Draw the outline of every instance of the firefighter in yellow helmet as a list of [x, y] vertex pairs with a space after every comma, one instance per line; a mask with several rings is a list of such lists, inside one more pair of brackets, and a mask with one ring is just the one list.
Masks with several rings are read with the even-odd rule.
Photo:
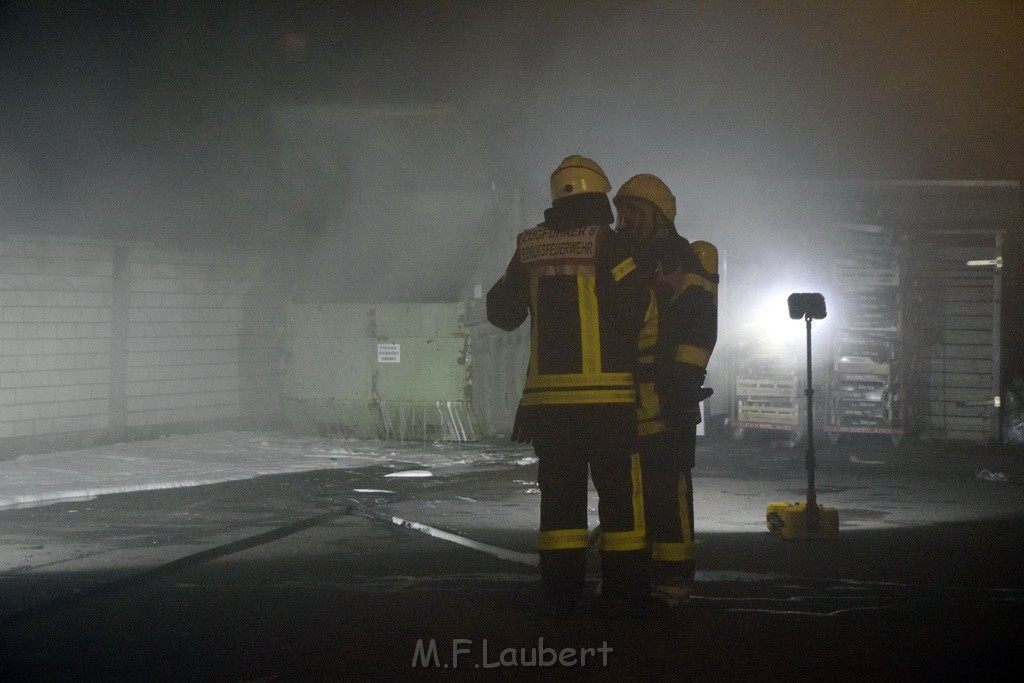
[[488, 291], [486, 301], [488, 321], [509, 332], [530, 318], [531, 340], [528, 370], [512, 436], [515, 441], [531, 441], [538, 457], [538, 481], [541, 492], [539, 541], [540, 571], [547, 599], [556, 612], [579, 612], [587, 601], [585, 581], [588, 540], [588, 470], [599, 496], [599, 520], [601, 528], [602, 611], [631, 614], [641, 611], [649, 598], [641, 476], [636, 445], [637, 424], [633, 370], [645, 302], [652, 295], [643, 288], [628, 246], [610, 227], [613, 217], [608, 195], [611, 185], [600, 166], [588, 158], [576, 155], [565, 158], [550, 177], [552, 203], [542, 223], [518, 234], [515, 253], [501, 278]]
[[690, 242], [678, 234], [674, 222], [676, 214], [676, 199], [664, 182], [652, 174], [637, 174], [624, 183], [613, 198], [617, 211], [616, 232], [632, 243], [639, 272], [656, 292], [657, 314], [650, 316], [641, 338], [637, 378], [640, 448], [644, 477], [647, 529], [651, 552], [651, 579], [653, 594], [659, 605], [673, 607], [688, 600], [693, 591], [695, 575], [692, 470], [695, 463], [696, 428], [700, 420], [699, 403], [712, 393], [703, 387], [706, 368], [717, 339], [717, 250], [708, 242]]

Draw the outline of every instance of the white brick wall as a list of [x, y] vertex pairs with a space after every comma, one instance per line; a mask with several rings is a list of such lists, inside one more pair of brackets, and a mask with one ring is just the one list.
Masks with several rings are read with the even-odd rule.
[[28, 437], [106, 428], [108, 417], [111, 318], [112, 246], [95, 243], [77, 243], [55, 239], [6, 236], [0, 240], [0, 407], [0, 437]]
[[261, 288], [268, 290], [263, 260], [250, 256], [197, 252], [191, 253], [139, 245], [130, 252], [129, 311], [127, 347], [128, 365], [126, 394], [129, 427], [241, 417], [249, 410], [279, 413], [278, 371], [279, 325], [264, 310], [284, 305], [286, 287], [269, 285], [270, 296], [253, 294]]
[[288, 284], [271, 282], [266, 265], [269, 257], [62, 238], [10, 235], [0, 237], [0, 439], [42, 437], [108, 430], [112, 439], [124, 438], [131, 429], [281, 414], [278, 381], [279, 329]]

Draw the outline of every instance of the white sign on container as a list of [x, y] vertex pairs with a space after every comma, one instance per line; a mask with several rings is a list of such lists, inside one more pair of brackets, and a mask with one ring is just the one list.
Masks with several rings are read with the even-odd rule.
[[377, 363], [400, 363], [400, 344], [396, 343], [377, 343]]

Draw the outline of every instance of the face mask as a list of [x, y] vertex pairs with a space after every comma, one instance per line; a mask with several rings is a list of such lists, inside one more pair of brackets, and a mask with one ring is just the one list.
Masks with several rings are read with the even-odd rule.
[[655, 237], [655, 208], [646, 202], [634, 202], [625, 200], [619, 202], [617, 206], [618, 210], [616, 225], [616, 231], [637, 247], [643, 248]]

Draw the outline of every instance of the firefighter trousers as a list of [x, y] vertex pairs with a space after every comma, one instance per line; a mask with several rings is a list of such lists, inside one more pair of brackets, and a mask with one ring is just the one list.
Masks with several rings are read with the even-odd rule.
[[694, 519], [692, 471], [696, 441], [696, 425], [646, 437], [641, 442], [640, 449], [644, 478], [644, 494], [648, 541], [651, 549], [651, 577], [654, 584], [692, 581], [695, 569], [694, 556]]
[[541, 493], [539, 549], [541, 574], [548, 599], [557, 604], [579, 600], [584, 595], [588, 538], [588, 470], [598, 494], [598, 516], [602, 532], [600, 545], [602, 596], [610, 599], [637, 600], [648, 594], [646, 540], [644, 531], [643, 482], [636, 445], [636, 418], [632, 405], [549, 407], [543, 417], [535, 421], [533, 444], [538, 458], [538, 481]]

